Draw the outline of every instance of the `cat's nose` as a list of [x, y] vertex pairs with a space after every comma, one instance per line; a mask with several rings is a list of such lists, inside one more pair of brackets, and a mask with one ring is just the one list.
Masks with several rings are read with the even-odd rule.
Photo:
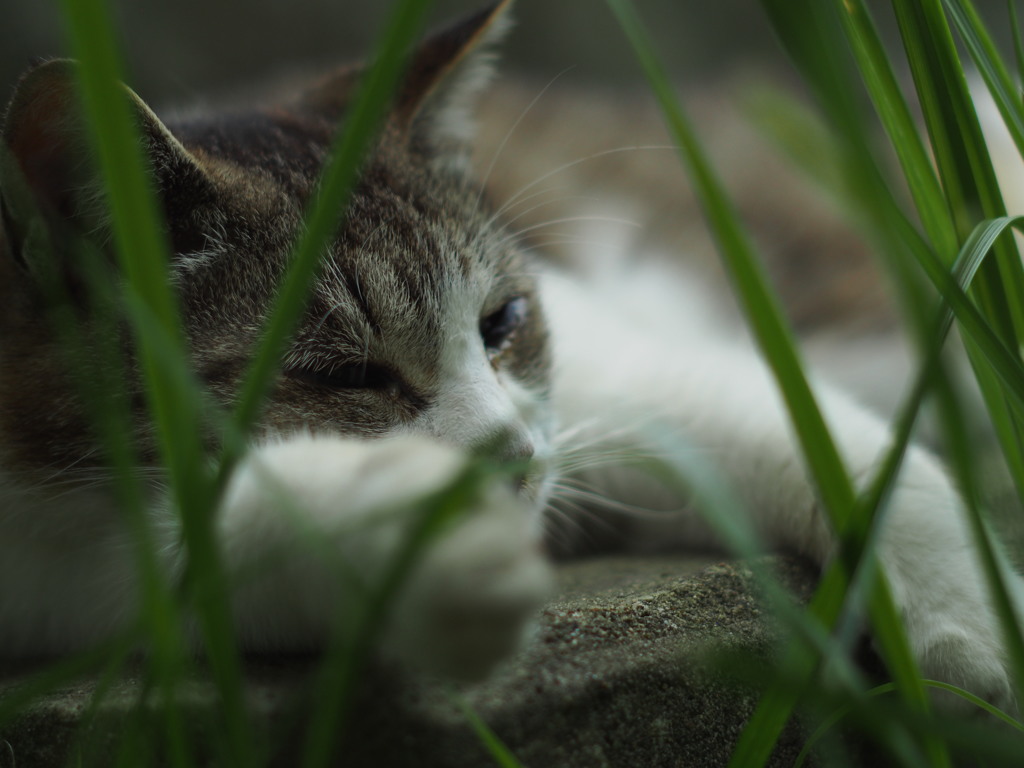
[[486, 436], [476, 441], [472, 447], [474, 453], [487, 456], [503, 463], [527, 463], [533, 456], [535, 450], [531, 439], [525, 432], [514, 427], [503, 427], [493, 431]]
[[488, 457], [502, 464], [515, 466], [512, 478], [514, 489], [518, 492], [525, 484], [529, 469], [528, 464], [533, 457], [535, 450], [532, 440], [523, 430], [512, 427], [502, 427], [492, 432], [487, 436], [475, 442], [473, 446], [474, 453]]

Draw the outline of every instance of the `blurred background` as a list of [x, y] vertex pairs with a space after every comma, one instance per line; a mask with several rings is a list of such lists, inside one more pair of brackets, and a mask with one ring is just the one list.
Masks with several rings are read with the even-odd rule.
[[[178, 0], [113, 0], [127, 61], [127, 80], [153, 105], [183, 104], [200, 97], [220, 94], [287, 71], [313, 69], [351, 60], [369, 47], [391, 3], [381, 0]], [[700, 2], [677, 0], [636, 0], [636, 7], [647, 22], [670, 68], [683, 81], [714, 79], [741, 71], [786, 72], [785, 63], [756, 0], [719, 0]], [[547, 79], [567, 70], [563, 78], [612, 84], [637, 83], [639, 73], [611, 13], [601, 0], [518, 0], [515, 10], [517, 24], [505, 52], [505, 63]], [[5, 102], [17, 77], [34, 58], [67, 55], [57, 0], [5, 0], [0, 28], [0, 84]], [[476, 0], [437, 0], [432, 15], [434, 25], [478, 8]], [[1008, 39], [1006, 0], [975, 0], [989, 19], [991, 28]], [[872, 1], [879, 23], [890, 28], [888, 2]]]

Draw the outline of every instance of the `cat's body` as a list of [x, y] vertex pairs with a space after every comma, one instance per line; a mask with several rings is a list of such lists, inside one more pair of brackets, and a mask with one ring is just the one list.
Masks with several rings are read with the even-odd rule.
[[[426, 555], [394, 607], [385, 643], [398, 654], [443, 671], [478, 675], [511, 648], [546, 592], [549, 572], [539, 544], [543, 511], [556, 484], [577, 481], [614, 502], [666, 510], [685, 508], [686, 501], [624, 467], [636, 456], [665, 456], [661, 435], [677, 435], [710, 460], [749, 506], [767, 540], [826, 563], [832, 542], [770, 376], [747, 345], [727, 339], [700, 285], [659, 258], [638, 260], [596, 224], [602, 252], [596, 265], [534, 269], [468, 177], [463, 111], [480, 78], [474, 52], [501, 10], [482, 13], [424, 44], [359, 185], [263, 416], [260, 438], [230, 482], [216, 522], [224, 563], [236, 586], [232, 603], [240, 643], [252, 649], [306, 649], [324, 646], [337, 606], [352, 600], [351, 586], [321, 554], [327, 552], [363, 580], [378, 576], [400, 545], [409, 519], [390, 512], [448, 484], [477, 450], [530, 466], [524, 474], [493, 480], [473, 514]], [[132, 534], [95, 478], [103, 465], [41, 305], [30, 230], [13, 208], [8, 181], [0, 285], [0, 655], [61, 653], [103, 638], [132, 620], [138, 596]], [[230, 403], [354, 80], [353, 70], [334, 76], [280, 107], [162, 124], [136, 101], [177, 255], [172, 266], [197, 371], [216, 398]], [[935, 459], [913, 449], [889, 509], [880, 555], [924, 671], [1005, 703], [1011, 699], [1003, 653], [956, 493]], [[22, 176], [53, 227], [102, 228], [102, 216], [91, 209], [77, 161], [69, 66], [57, 62], [31, 72], [20, 85], [6, 117], [5, 177]], [[854, 479], [864, 481], [887, 440], [883, 422], [824, 386], [819, 395]], [[699, 515], [691, 511], [638, 518], [635, 543], [653, 540], [674, 547], [711, 541]], [[180, 524], [157, 492], [152, 513], [165, 572], [181, 577]], [[155, 453], [147, 430], [139, 428], [143, 456]]]

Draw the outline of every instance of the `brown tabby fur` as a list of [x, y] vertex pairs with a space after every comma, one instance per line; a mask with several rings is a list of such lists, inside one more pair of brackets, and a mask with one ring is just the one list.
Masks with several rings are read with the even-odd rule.
[[[365, 161], [347, 213], [324, 260], [321, 273], [262, 418], [262, 429], [281, 432], [307, 427], [368, 436], [385, 433], [430, 408], [436, 390], [439, 317], [449, 285], [499, 275], [490, 293], [497, 297], [526, 296], [533, 306], [515, 344], [494, 360], [529, 385], [545, 387], [549, 368], [543, 320], [520, 256], [480, 204], [480, 193], [451, 161], [453, 139], [435, 121], [434, 85], [460, 66], [457, 51], [467, 50], [502, 4], [496, 4], [423, 44], [378, 142]], [[134, 94], [131, 98], [146, 140], [174, 252], [171, 268], [195, 370], [220, 404], [232, 403], [313, 194], [339, 122], [343, 120], [361, 69], [348, 67], [285, 102], [222, 115], [198, 115], [162, 124]], [[3, 466], [42, 477], [62, 468], [99, 465], [103, 462], [54, 334], [47, 321], [30, 246], [8, 205], [0, 256], [0, 457]], [[52, 116], [76, 113], [72, 66], [49, 65], [25, 75], [6, 117], [5, 138], [47, 221], [72, 220], [82, 234], [105, 243], [104, 225], [90, 219], [88, 191], [83, 192], [81, 124]], [[344, 364], [370, 364], [382, 382], [380, 390], [324, 388], [315, 375]], [[145, 424], [144, 405], [136, 384], [132, 393], [143, 457], [154, 462], [156, 450]], [[396, 346], [409, 352], [401, 362], [389, 359]], [[483, 446], [495, 436], [479, 435], [476, 442]], [[498, 307], [480, 307], [484, 317]]]

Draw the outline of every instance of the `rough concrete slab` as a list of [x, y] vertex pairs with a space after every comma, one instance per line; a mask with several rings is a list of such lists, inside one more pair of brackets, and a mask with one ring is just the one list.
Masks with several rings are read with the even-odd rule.
[[[531, 768], [600, 768], [604, 766], [723, 766], [756, 701], [754, 694], [722, 679], [707, 663], [708, 650], [734, 649], [751, 658], [766, 659], [772, 654], [773, 627], [758, 600], [750, 571], [741, 565], [690, 558], [622, 558], [585, 560], [560, 566], [561, 594], [545, 608], [535, 640], [486, 682], [459, 688], [459, 693], [523, 763]], [[443, 683], [375, 669], [364, 681], [335, 762], [338, 766], [456, 768], [494, 765]], [[0, 733], [0, 767], [64, 766], [69, 752], [85, 756], [84, 765], [108, 765], [138, 702], [139, 681], [117, 680], [95, 718], [84, 718], [96, 682], [88, 680], [45, 698]], [[317, 667], [307, 659], [256, 659], [247, 664], [247, 697], [261, 734], [274, 734], [277, 766], [297, 765], [306, 707], [310, 705], [308, 680]], [[191, 728], [199, 731], [213, 720], [214, 700], [209, 682], [199, 679], [182, 689]], [[798, 599], [805, 599], [814, 585], [814, 571], [798, 559], [773, 558], [779, 573]], [[797, 725], [784, 734], [771, 765], [791, 765], [803, 741]]]

